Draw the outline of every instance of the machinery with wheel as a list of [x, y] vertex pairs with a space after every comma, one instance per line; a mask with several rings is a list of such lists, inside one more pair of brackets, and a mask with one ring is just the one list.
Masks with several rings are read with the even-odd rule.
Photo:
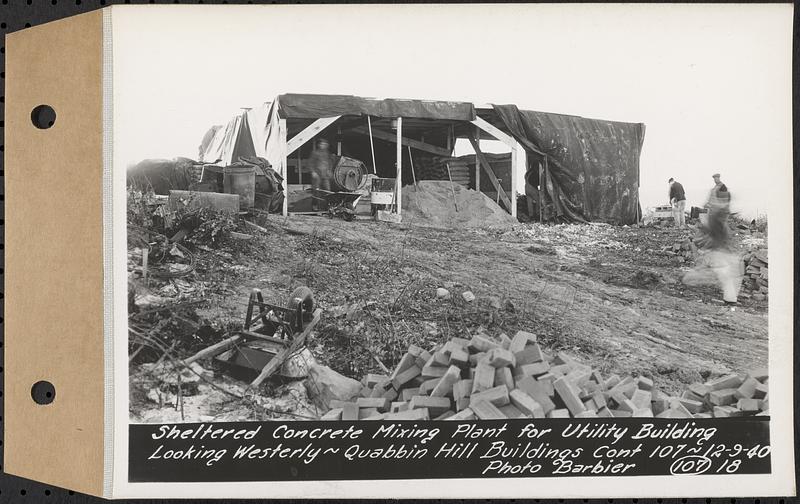
[[287, 358], [302, 349], [308, 336], [320, 319], [322, 309], [316, 308], [313, 294], [308, 287], [297, 287], [289, 297], [285, 307], [264, 302], [260, 289], [253, 289], [250, 295], [244, 323], [241, 330], [237, 334], [201, 351], [184, 361], [185, 365], [204, 358], [215, 358], [216, 361], [245, 374], [256, 375], [250, 385], [256, 387], [280, 369]]

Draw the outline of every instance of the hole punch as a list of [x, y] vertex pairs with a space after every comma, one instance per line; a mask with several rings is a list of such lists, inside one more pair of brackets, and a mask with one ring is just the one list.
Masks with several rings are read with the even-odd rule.
[[53, 126], [56, 120], [56, 113], [54, 109], [48, 105], [39, 105], [34, 108], [31, 113], [31, 120], [34, 126], [40, 129], [47, 129]]
[[31, 393], [33, 399], [37, 404], [44, 405], [52, 403], [55, 399], [56, 391], [52, 383], [45, 381], [39, 381], [32, 386]]

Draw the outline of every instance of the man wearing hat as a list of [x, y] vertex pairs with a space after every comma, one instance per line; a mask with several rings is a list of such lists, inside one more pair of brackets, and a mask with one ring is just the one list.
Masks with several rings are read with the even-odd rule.
[[311, 171], [312, 179], [312, 210], [315, 211], [319, 209], [317, 189], [331, 190], [331, 179], [333, 175], [334, 159], [329, 150], [329, 143], [325, 138], [320, 138], [316, 143], [315, 147], [309, 158], [309, 167]]
[[672, 205], [674, 221], [676, 227], [683, 228], [686, 226], [685, 221], [685, 209], [686, 201], [685, 192], [683, 186], [673, 178], [670, 178], [668, 182], [669, 184], [669, 190], [670, 204]]

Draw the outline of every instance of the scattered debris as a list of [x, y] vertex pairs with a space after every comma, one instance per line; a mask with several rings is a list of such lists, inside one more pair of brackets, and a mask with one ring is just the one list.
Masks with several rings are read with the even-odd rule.
[[461, 295], [465, 302], [471, 302], [475, 300], [475, 295], [470, 291], [465, 291]]
[[450, 291], [444, 288], [439, 287], [441, 288], [437, 288], [436, 293], [437, 298], [442, 299], [450, 299], [451, 297]]
[[752, 298], [758, 301], [764, 301], [768, 298], [769, 288], [769, 283], [768, 276], [769, 272], [768, 265], [768, 254], [767, 249], [761, 249], [747, 253], [743, 258], [745, 268], [744, 272], [743, 287], [752, 293]]

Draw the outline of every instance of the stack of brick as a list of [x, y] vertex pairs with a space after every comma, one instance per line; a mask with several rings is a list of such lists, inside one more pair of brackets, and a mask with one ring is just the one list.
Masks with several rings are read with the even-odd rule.
[[759, 250], [746, 254], [743, 258], [745, 269], [744, 280], [743, 278], [744, 287], [752, 292], [753, 299], [760, 300], [766, 300], [768, 296], [768, 255], [767, 250]]
[[542, 350], [534, 334], [520, 330], [512, 339], [502, 334], [498, 339], [479, 334], [469, 339], [455, 338], [428, 351], [412, 344], [391, 375], [369, 374], [362, 381], [361, 397], [349, 402], [333, 401], [330, 410], [321, 418], [327, 420], [454, 420], [526, 418], [654, 417], [661, 418], [706, 418], [768, 414], [767, 372], [754, 371], [741, 375], [733, 374], [702, 383], [691, 384], [680, 396], [670, 396], [658, 390], [650, 378], [613, 375], [606, 377], [563, 352], [552, 355]]
[[675, 242], [672, 246], [666, 246], [662, 248], [669, 255], [681, 257], [685, 261], [690, 261], [694, 259], [697, 252], [697, 248], [690, 237]]

